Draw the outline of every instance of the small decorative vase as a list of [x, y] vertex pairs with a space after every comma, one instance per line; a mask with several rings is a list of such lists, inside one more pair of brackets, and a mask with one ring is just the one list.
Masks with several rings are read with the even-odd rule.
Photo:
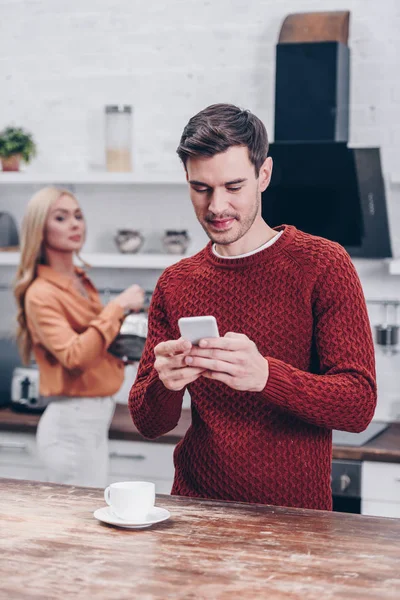
[[166, 252], [170, 254], [184, 254], [189, 246], [190, 240], [187, 230], [166, 230], [163, 239], [163, 245]]
[[3, 171], [7, 171], [9, 172], [11, 171], [15, 172], [20, 170], [20, 166], [21, 156], [20, 154], [15, 154], [8, 157], [1, 157], [2, 169]]
[[144, 238], [140, 231], [136, 230], [122, 229], [118, 230], [114, 240], [118, 248], [121, 253], [134, 253], [138, 252], [144, 242]]

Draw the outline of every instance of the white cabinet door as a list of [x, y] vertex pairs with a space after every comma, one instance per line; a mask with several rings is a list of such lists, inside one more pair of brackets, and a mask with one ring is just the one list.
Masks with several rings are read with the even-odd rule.
[[25, 479], [42, 481], [46, 480], [45, 470], [42, 465], [37, 455], [35, 434], [0, 432], [0, 476], [18, 479]]
[[171, 444], [167, 444], [148, 442], [135, 442], [114, 440], [110, 440], [109, 445], [110, 466], [109, 473], [109, 482], [129, 480], [140, 480], [153, 481], [156, 486], [156, 493], [170, 494], [174, 475], [173, 454], [175, 446]]
[[[174, 475], [173, 454], [175, 446], [171, 444], [167, 444], [148, 442], [135, 442], [115, 440], [109, 440], [109, 447], [110, 465], [108, 479], [109, 483], [126, 480], [146, 480], [153, 481], [156, 485], [156, 493], [170, 494]], [[37, 454], [35, 434], [0, 432], [0, 477], [42, 481], [46, 481], [46, 474]]]
[[362, 514], [380, 516], [400, 517], [400, 464], [366, 461], [362, 464], [362, 485], [361, 496], [362, 500], [361, 509]]
[[381, 500], [385, 502], [389, 502], [400, 503], [400, 464], [379, 462], [365, 461], [362, 466], [362, 498], [368, 500]]
[[362, 500], [362, 506], [361, 511], [363, 515], [376, 516], [383, 517], [400, 518], [400, 504], [394, 504], [396, 503]]

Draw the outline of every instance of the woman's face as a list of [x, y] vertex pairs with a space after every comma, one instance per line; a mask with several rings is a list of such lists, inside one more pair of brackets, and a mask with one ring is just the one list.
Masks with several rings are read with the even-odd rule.
[[76, 252], [80, 250], [84, 242], [86, 229], [83, 214], [76, 200], [68, 195], [63, 195], [54, 202], [49, 211], [46, 222], [44, 235], [45, 243], [47, 248], [61, 252]]

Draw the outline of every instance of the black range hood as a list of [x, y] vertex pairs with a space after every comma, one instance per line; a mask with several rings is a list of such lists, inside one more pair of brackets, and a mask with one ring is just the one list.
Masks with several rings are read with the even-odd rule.
[[[274, 164], [270, 187], [262, 194], [262, 215], [271, 227], [285, 223], [294, 225], [303, 231], [339, 242], [353, 257], [384, 258], [392, 256], [384, 185], [379, 148], [351, 148], [347, 147], [348, 129], [349, 63], [350, 55], [348, 46], [341, 41], [324, 40], [319, 42], [311, 41], [280, 42], [277, 46], [275, 105], [275, 142], [271, 144], [269, 152]], [[304, 18], [312, 13], [299, 15], [304, 23]], [[307, 34], [312, 30], [307, 20]], [[331, 13], [345, 15], [350, 13]]]

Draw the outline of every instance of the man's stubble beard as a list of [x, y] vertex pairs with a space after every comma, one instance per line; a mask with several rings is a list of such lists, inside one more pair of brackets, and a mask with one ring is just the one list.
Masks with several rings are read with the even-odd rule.
[[203, 222], [201, 221], [200, 223], [204, 230], [207, 235], [212, 242], [219, 245], [229, 245], [234, 243], [241, 239], [249, 230], [252, 226], [257, 216], [259, 209], [261, 201], [261, 197], [257, 194], [255, 207], [254, 208], [254, 212], [249, 216], [243, 222], [237, 221], [241, 225], [238, 232], [227, 232], [226, 237], [222, 238], [224, 232], [214, 237], [212, 233], [207, 229], [208, 221]]

